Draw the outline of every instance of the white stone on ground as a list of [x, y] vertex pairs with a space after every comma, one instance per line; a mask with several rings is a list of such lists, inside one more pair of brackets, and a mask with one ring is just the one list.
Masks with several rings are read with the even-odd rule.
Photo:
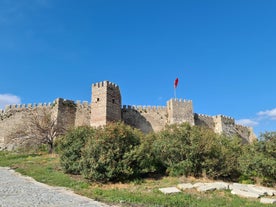
[[204, 184], [206, 183], [196, 182], [198, 183], [194, 183], [193, 186], [194, 188], [198, 188], [198, 187], [206, 185]]
[[276, 195], [276, 190], [269, 188], [261, 186], [257, 186], [253, 185], [249, 187], [256, 191], [259, 191], [266, 195], [271, 196], [272, 196]]
[[160, 191], [165, 194], [172, 194], [181, 192], [178, 188], [174, 187], [168, 187], [166, 188], [159, 188], [159, 192]]
[[216, 190], [216, 187], [209, 184], [207, 184], [205, 185], [199, 186], [197, 189], [197, 191], [202, 192], [212, 191]]
[[261, 203], [268, 204], [275, 204], [276, 203], [276, 199], [268, 198], [261, 198], [260, 201]]
[[177, 187], [178, 189], [183, 190], [195, 188], [194, 187], [191, 183], [181, 183], [183, 184], [178, 184]]
[[247, 198], [260, 198], [260, 194], [252, 192], [242, 190], [238, 189], [233, 189], [231, 192], [232, 194]]
[[223, 182], [215, 182], [214, 181], [213, 186], [216, 187], [216, 190], [227, 190], [229, 187], [229, 183]]

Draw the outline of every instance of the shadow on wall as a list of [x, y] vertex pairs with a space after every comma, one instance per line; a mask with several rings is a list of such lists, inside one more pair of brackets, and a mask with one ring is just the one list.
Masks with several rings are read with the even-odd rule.
[[126, 124], [139, 129], [143, 132], [146, 133], [153, 132], [153, 128], [151, 124], [145, 117], [140, 114], [140, 112], [135, 109], [131, 108], [127, 108], [129, 109], [122, 109], [122, 119], [124, 122]]

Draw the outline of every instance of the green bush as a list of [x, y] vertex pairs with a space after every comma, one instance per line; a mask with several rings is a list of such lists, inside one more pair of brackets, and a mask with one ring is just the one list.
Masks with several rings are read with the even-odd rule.
[[57, 144], [58, 152], [60, 156], [60, 162], [61, 166], [66, 173], [76, 174], [80, 174], [81, 168], [80, 162], [82, 155], [82, 150], [84, 147], [87, 141], [90, 137], [92, 137], [95, 132], [94, 128], [82, 126], [84, 127], [79, 127], [74, 129], [70, 131], [65, 135], [59, 138], [58, 139]]
[[60, 156], [60, 163], [65, 172], [73, 174], [81, 174], [86, 178], [92, 181], [102, 182], [115, 181], [125, 181], [133, 179], [139, 179], [143, 176], [155, 173], [164, 175], [167, 174], [174, 176], [204, 176], [214, 179], [224, 179], [249, 183], [258, 180], [263, 184], [270, 186], [276, 185], [276, 132], [262, 134], [260, 140], [250, 145], [243, 145], [240, 138], [236, 137], [228, 137], [224, 135], [218, 135], [211, 130], [206, 128], [195, 126], [191, 126], [187, 123], [176, 125], [170, 125], [160, 132], [144, 135], [139, 131], [121, 123], [113, 123], [101, 128], [79, 127], [70, 131], [65, 135], [58, 139], [57, 143]]
[[178, 176], [184, 175], [200, 176], [204, 175], [210, 178], [233, 178], [237, 179], [240, 174], [238, 170], [238, 158], [241, 153], [241, 143], [239, 138], [233, 137], [227, 137], [223, 135], [218, 135], [211, 130], [206, 128], [194, 126], [193, 127], [186, 123], [179, 125], [172, 125], [168, 126], [162, 131], [157, 134], [152, 148], [156, 156], [169, 175]]
[[228, 137], [224, 135], [219, 135], [215, 134], [211, 144], [210, 148], [205, 151], [206, 154], [203, 157], [202, 165], [207, 177], [214, 179], [219, 179], [217, 178], [223, 179], [236, 180], [239, 178], [240, 174], [239, 170], [238, 159], [241, 155], [242, 147], [241, 139], [237, 137]]
[[102, 182], [115, 181], [123, 181], [128, 180], [132, 178], [137, 178], [141, 173], [142, 169], [140, 169], [139, 159], [139, 153], [140, 137], [142, 136], [141, 132], [128, 126], [121, 123], [112, 123], [103, 128], [97, 129], [93, 135], [89, 139], [84, 149], [82, 159], [82, 173], [84, 177], [92, 181]]
[[248, 177], [252, 180], [259, 180], [260, 184], [268, 186], [272, 186], [276, 184], [276, 132], [268, 132], [260, 135], [260, 141], [254, 143], [245, 147], [242, 155], [239, 159], [240, 170], [243, 177]]
[[156, 134], [155, 141], [153, 142], [152, 149], [157, 159], [160, 163], [160, 168], [166, 169], [166, 172], [171, 175], [189, 175], [192, 170], [192, 166], [188, 165], [186, 169], [180, 168], [180, 163], [188, 159], [189, 148], [191, 144], [190, 139], [191, 126], [185, 123], [181, 125], [169, 125], [163, 130]]
[[137, 163], [139, 166], [140, 171], [142, 175], [147, 176], [148, 174], [152, 174], [156, 173], [161, 174], [165, 171], [165, 169], [162, 164], [162, 163], [158, 158], [154, 152], [152, 147], [155, 140], [156, 140], [156, 136], [155, 133], [150, 133], [152, 134], [142, 135], [141, 138], [141, 142], [139, 146], [136, 150], [135, 152], [137, 161]]

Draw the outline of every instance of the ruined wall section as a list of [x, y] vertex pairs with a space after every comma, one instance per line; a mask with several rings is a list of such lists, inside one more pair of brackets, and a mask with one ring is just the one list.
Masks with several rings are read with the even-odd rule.
[[80, 102], [81, 101], [77, 101], [76, 104], [76, 112], [75, 125], [76, 127], [81, 126], [90, 126], [91, 112], [91, 108], [90, 104], [86, 101]]
[[221, 134], [225, 134], [229, 136], [237, 136], [241, 138], [242, 138], [243, 143], [251, 143], [255, 140], [257, 139], [257, 138], [253, 131], [253, 128], [248, 127], [240, 125], [235, 124], [235, 120], [233, 118], [221, 115], [216, 115], [218, 116], [213, 116], [214, 121], [215, 125], [214, 131], [217, 133]]
[[125, 123], [141, 130], [142, 132], [147, 133], [154, 131], [159, 131], [164, 128], [167, 123], [167, 116], [168, 118], [167, 111], [167, 107], [163, 106], [126, 106], [124, 105], [122, 109], [122, 119]]
[[167, 103], [168, 117], [168, 123], [171, 124], [177, 124], [185, 122], [191, 123], [189, 124], [193, 126], [195, 123], [194, 118], [193, 105], [191, 100], [174, 99], [170, 99]]
[[195, 125], [209, 128], [210, 129], [214, 130], [215, 127], [215, 123], [213, 117], [211, 116], [200, 114], [195, 113], [194, 116], [195, 121]]
[[235, 127], [235, 131], [237, 132], [238, 136], [240, 136], [242, 139], [244, 143], [251, 143], [257, 140], [257, 139], [256, 135], [255, 135], [252, 127], [249, 127], [236, 124]]
[[[0, 117], [0, 150], [5, 149], [11, 150], [17, 148], [22, 141], [22, 139], [20, 136], [20, 130], [22, 130], [26, 124], [32, 111], [35, 110], [45, 109], [50, 110], [53, 108], [54, 103], [47, 103], [49, 104], [43, 103], [45, 104], [39, 103], [41, 104], [34, 104], [10, 105], [6, 106], [5, 110], [1, 110]], [[18, 138], [11, 139], [11, 134], [16, 133], [18, 132]]]

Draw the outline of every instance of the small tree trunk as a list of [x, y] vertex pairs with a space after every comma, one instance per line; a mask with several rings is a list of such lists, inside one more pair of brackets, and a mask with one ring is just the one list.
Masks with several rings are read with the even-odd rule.
[[51, 154], [53, 153], [53, 142], [49, 142], [48, 145], [49, 143], [49, 148], [48, 153]]

